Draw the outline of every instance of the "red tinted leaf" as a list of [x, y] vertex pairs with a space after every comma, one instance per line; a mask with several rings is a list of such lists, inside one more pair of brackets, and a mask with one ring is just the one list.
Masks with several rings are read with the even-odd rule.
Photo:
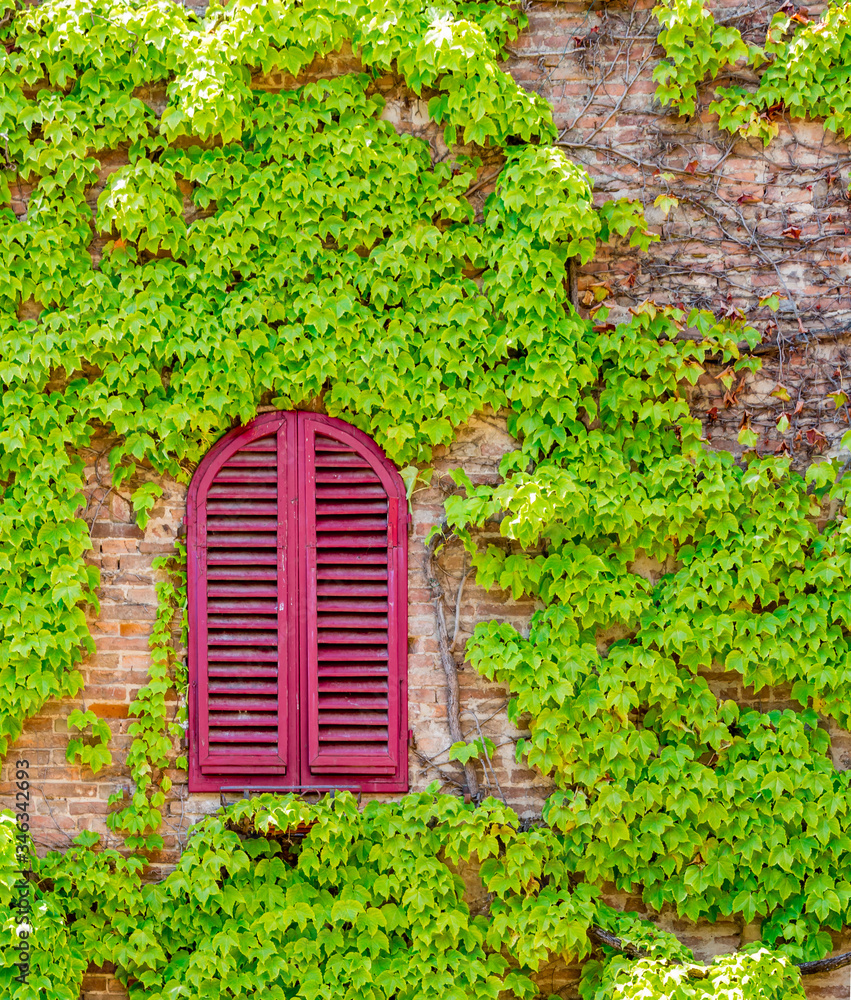
[[821, 431], [816, 428], [809, 428], [806, 432], [805, 436], [809, 445], [813, 447], [817, 452], [822, 452], [827, 445], [827, 438]]

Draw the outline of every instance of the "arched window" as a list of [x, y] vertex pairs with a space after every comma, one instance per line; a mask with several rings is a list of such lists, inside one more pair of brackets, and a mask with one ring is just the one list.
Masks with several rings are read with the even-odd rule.
[[190, 487], [187, 506], [189, 648], [189, 791], [336, 788], [399, 792], [407, 790], [406, 687], [407, 619], [407, 507], [404, 485], [398, 473], [371, 438], [340, 420], [308, 412], [267, 413], [224, 436], [201, 461]]

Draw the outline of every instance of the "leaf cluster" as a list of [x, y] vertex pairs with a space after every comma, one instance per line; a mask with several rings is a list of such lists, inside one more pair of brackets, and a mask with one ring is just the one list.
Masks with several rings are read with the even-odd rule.
[[[176, 617], [180, 628], [179, 648], [186, 649], [188, 634], [186, 549], [182, 540], [176, 539], [174, 556], [153, 559], [152, 569], [166, 571], [166, 576], [155, 584], [157, 600], [157, 614], [148, 642], [150, 652], [149, 681], [139, 691], [129, 707], [129, 714], [136, 717], [127, 730], [133, 741], [125, 761], [135, 787], [126, 802], [123, 790], [109, 797], [109, 805], [121, 804], [121, 808], [108, 814], [107, 824], [110, 829], [125, 834], [125, 846], [131, 850], [141, 848], [156, 850], [162, 846], [162, 838], [157, 832], [162, 820], [161, 808], [171, 787], [171, 778], [160, 773], [172, 764], [174, 739], [183, 737], [187, 726], [186, 686], [187, 674], [185, 660], [174, 655], [173, 631]], [[172, 687], [182, 699], [174, 718], [168, 719], [166, 697]], [[178, 757], [173, 766], [186, 770], [186, 757]]]
[[108, 744], [111, 738], [111, 732], [105, 720], [99, 719], [93, 711], [89, 710], [84, 712], [76, 709], [69, 714], [67, 721], [69, 729], [74, 728], [83, 733], [88, 729], [94, 741], [87, 744], [82, 738], [75, 737], [70, 740], [66, 749], [66, 759], [71, 763], [79, 757], [82, 764], [89, 766], [93, 774], [112, 762], [112, 755], [108, 748]]
[[[197, 825], [176, 868], [160, 882], [146, 882], [142, 859], [95, 848], [97, 835], [83, 834], [69, 851], [33, 860], [35, 880], [28, 885], [36, 911], [32, 949], [39, 956], [28, 988], [14, 984], [13, 921], [0, 928], [3, 950], [0, 983], [10, 1000], [28, 1000], [40, 990], [60, 1000], [76, 999], [87, 964], [113, 962], [132, 999], [149, 1000], [188, 992], [195, 996], [252, 997], [259, 991], [276, 998], [466, 998], [533, 997], [538, 993], [528, 977], [552, 951], [584, 955], [590, 948], [586, 932], [596, 913], [596, 892], [585, 886], [572, 890], [558, 855], [559, 836], [545, 829], [520, 832], [516, 814], [492, 798], [478, 808], [432, 790], [394, 802], [370, 802], [361, 812], [349, 792], [310, 805], [294, 796], [263, 795], [227, 808]], [[494, 898], [494, 918], [471, 914], [456, 866], [473, 861]]]
[[[51, 1], [19, 11], [4, 28], [0, 62], [2, 132], [19, 181], [33, 186], [25, 217], [0, 210], [0, 378], [3, 387], [0, 411], [0, 751], [47, 699], [73, 696], [80, 690], [79, 660], [92, 649], [84, 606], [96, 612], [97, 570], [86, 564], [88, 526], [78, 517], [84, 468], [79, 456], [96, 428], [107, 427], [117, 442], [109, 457], [114, 488], [132, 480], [140, 464], [185, 481], [204, 452], [229, 426], [251, 419], [261, 401], [292, 408], [322, 399], [327, 410], [368, 431], [399, 464], [423, 461], [475, 412], [547, 388], [524, 369], [527, 350], [536, 358], [545, 333], [579, 323], [564, 307], [564, 269], [568, 253], [589, 258], [600, 226], [587, 177], [560, 154], [527, 142], [553, 133], [549, 109], [497, 66], [523, 17], [509, 4], [329, 2], [212, 5], [202, 21], [180, 3], [117, 0]], [[383, 104], [372, 75], [395, 72], [428, 101], [433, 117], [468, 142], [511, 143], [506, 169], [479, 225], [466, 195], [480, 164], [468, 155], [433, 165], [429, 146], [382, 121]], [[141, 788], [166, 755], [162, 703], [167, 680], [164, 646], [155, 638], [154, 677], [140, 697], [134, 732], [141, 742], [131, 756], [138, 808], [153, 810]], [[272, 94], [252, 86], [256, 73], [298, 73], [317, 58], [352, 45], [366, 70]], [[143, 528], [161, 490], [150, 481], [132, 490], [138, 521]], [[128, 162], [112, 171], [95, 202], [100, 157], [125, 151]], [[157, 86], [167, 93], [164, 109], [155, 99]]]
[[746, 45], [738, 29], [716, 24], [714, 16], [701, 0], [666, 0], [654, 8], [654, 13], [662, 26], [656, 42], [665, 49], [667, 60], [660, 62], [653, 71], [653, 79], [658, 82], [656, 95], [664, 104], [674, 104], [681, 115], [695, 114], [698, 85], [706, 79], [714, 79], [723, 68], [745, 59], [757, 66], [766, 57], [760, 48]]
[[846, 3], [828, 4], [818, 18], [811, 21], [806, 13], [784, 8], [773, 15], [763, 47], [745, 44], [737, 28], [716, 25], [714, 17], [701, 0], [666, 0], [654, 9], [662, 27], [657, 40], [669, 57], [654, 69], [658, 98], [687, 115], [695, 112], [698, 83], [714, 80], [725, 67], [746, 59], [752, 67], [762, 69], [757, 87], [718, 86], [709, 110], [719, 115], [719, 127], [746, 137], [758, 137], [767, 145], [780, 129], [775, 116], [781, 108], [794, 118], [823, 118], [825, 128], [848, 137], [851, 133], [851, 101], [848, 96], [848, 67], [851, 56], [851, 5]]
[[[512, 689], [511, 718], [527, 719], [531, 737], [518, 745], [518, 754], [554, 779], [561, 790], [548, 800], [545, 816], [566, 834], [567, 865], [591, 883], [613, 882], [657, 909], [669, 904], [690, 920], [736, 915], [762, 921], [763, 940], [785, 944], [793, 956], [819, 957], [831, 947], [825, 928], [840, 929], [851, 917], [850, 842], [843, 831], [851, 806], [849, 773], [835, 770], [819, 713], [847, 728], [851, 719], [851, 620], [848, 613], [851, 534], [844, 518], [819, 529], [820, 495], [844, 497], [835, 462], [813, 466], [807, 481], [790, 471], [788, 460], [751, 454], [742, 463], [702, 447], [699, 423], [690, 416], [681, 383], [698, 379], [707, 351], [728, 358], [731, 371], [753, 360], [738, 356], [740, 342], [753, 342], [753, 333], [737, 321], [646, 306], [628, 323], [597, 329], [595, 339], [575, 343], [578, 359], [553, 381], [547, 406], [511, 418], [522, 445], [502, 460], [503, 483], [476, 487], [458, 473], [467, 493], [447, 500], [447, 517], [470, 551], [479, 583], [542, 601], [528, 635], [495, 621], [479, 624], [466, 650], [476, 670]], [[804, 712], [762, 713], [721, 697], [709, 682], [727, 672], [756, 693], [785, 684]], [[498, 521], [504, 544], [479, 545], [473, 527]]]
[[[197, 824], [175, 869], [154, 882], [142, 859], [99, 848], [97, 834], [82, 833], [67, 852], [32, 858], [33, 873], [26, 885], [34, 915], [28, 925], [33, 959], [29, 985], [16, 982], [14, 943], [19, 929], [11, 915], [0, 926], [0, 985], [10, 1000], [30, 1000], [45, 993], [60, 1000], [76, 1000], [87, 965], [111, 962], [133, 1000], [157, 1000], [182, 995], [248, 998], [259, 992], [284, 1000], [341, 997], [356, 1000], [409, 1000], [447, 996], [455, 1000], [539, 997], [532, 977], [556, 953], [569, 960], [589, 954], [588, 928], [599, 923], [652, 956], [635, 962], [619, 955], [585, 963], [581, 994], [588, 1000], [651, 995], [662, 1000], [713, 995], [705, 991], [674, 992], [691, 975], [733, 1000], [764, 1000], [799, 995], [799, 977], [781, 957], [764, 949], [725, 957], [708, 968], [694, 964], [690, 951], [651, 924], [602, 904], [597, 889], [575, 880], [564, 864], [563, 835], [546, 826], [523, 830], [514, 811], [492, 798], [476, 806], [436, 793], [436, 786], [397, 802], [370, 802], [361, 810], [347, 791], [310, 805], [295, 796], [266, 794], [230, 805]], [[0, 893], [10, 898], [15, 876], [15, 821], [6, 813], [0, 819]], [[490, 900], [487, 913], [472, 914], [465, 895], [477, 882]], [[780, 982], [790, 990], [786, 995], [767, 990]]]

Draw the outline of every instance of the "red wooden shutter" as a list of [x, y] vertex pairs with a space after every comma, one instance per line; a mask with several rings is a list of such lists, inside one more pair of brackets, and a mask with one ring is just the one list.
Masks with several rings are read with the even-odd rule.
[[189, 791], [346, 787], [370, 791], [407, 790], [406, 715], [407, 624], [406, 587], [407, 503], [401, 478], [372, 440], [342, 421], [310, 413], [267, 413], [227, 435], [206, 455], [193, 478], [187, 502], [190, 648], [190, 732]]
[[302, 603], [306, 614], [302, 651], [302, 764], [303, 784], [320, 784], [322, 779], [371, 791], [395, 791], [407, 788], [405, 660], [407, 644], [406, 583], [407, 505], [401, 477], [368, 437], [340, 421], [309, 413], [299, 413], [303, 510], [301, 517], [302, 547], [301, 573]]
[[228, 435], [210, 451], [195, 476], [187, 507], [190, 598], [191, 683], [190, 708], [195, 710], [190, 745], [190, 791], [245, 787], [245, 777], [269, 787], [297, 784], [296, 715], [288, 710], [297, 680], [297, 629], [295, 568], [286, 553], [295, 546], [297, 523], [294, 506], [296, 470], [295, 421], [290, 413], [259, 417], [246, 428]]

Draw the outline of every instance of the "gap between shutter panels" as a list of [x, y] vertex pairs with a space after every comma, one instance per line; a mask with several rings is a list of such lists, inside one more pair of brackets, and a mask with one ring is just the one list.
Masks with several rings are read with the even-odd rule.
[[352, 755], [372, 757], [383, 771], [392, 771], [390, 722], [389, 557], [389, 497], [370, 462], [347, 444], [319, 433], [314, 436], [315, 504], [315, 542], [316, 579], [317, 758], [312, 761], [313, 768], [327, 770], [341, 766]]
[[286, 663], [279, 663], [278, 566], [278, 440], [275, 432], [246, 444], [224, 462], [215, 475], [207, 494], [207, 509], [208, 733], [210, 754], [223, 757], [220, 763], [210, 762], [202, 769], [207, 773], [238, 773], [246, 768], [235, 757], [275, 757], [267, 766], [252, 764], [252, 770], [262, 773], [284, 773], [285, 767], [279, 760], [280, 703], [279, 669], [286, 669]]

